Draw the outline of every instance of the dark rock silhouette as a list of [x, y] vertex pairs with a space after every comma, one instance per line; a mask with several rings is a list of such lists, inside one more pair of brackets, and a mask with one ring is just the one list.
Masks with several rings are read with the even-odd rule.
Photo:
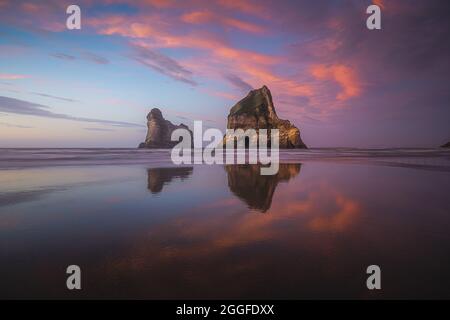
[[450, 141], [445, 144], [440, 147], [442, 148], [450, 148]]
[[169, 121], [165, 119], [162, 115], [161, 111], [157, 108], [153, 108], [147, 116], [147, 124], [148, 130], [147, 135], [145, 141], [139, 145], [139, 148], [171, 148], [178, 144], [178, 141], [171, 141], [171, 135], [173, 131], [179, 128], [187, 129], [191, 134], [191, 141], [193, 138], [192, 132], [186, 125], [182, 124], [178, 126], [173, 124]]
[[174, 179], [179, 179], [184, 180], [191, 176], [193, 172], [193, 167], [175, 167], [171, 168], [153, 168], [147, 169], [148, 179], [148, 188], [152, 193], [156, 194], [161, 192], [164, 186], [168, 184]]
[[242, 165], [226, 165], [225, 167], [228, 177], [228, 184], [230, 191], [245, 202], [250, 208], [265, 212], [271, 207], [272, 197], [279, 182], [286, 182], [299, 174], [301, 168], [301, 164], [279, 164], [279, 172], [275, 175], [261, 175], [260, 171], [261, 165], [257, 164], [244, 164]]
[[[277, 117], [270, 90], [265, 85], [261, 88], [250, 91], [247, 96], [232, 107], [228, 116], [227, 129], [255, 129], [258, 135], [260, 129], [268, 129], [268, 143], [270, 143], [270, 129], [279, 129], [279, 148], [307, 148], [301, 139], [299, 129], [293, 125], [287, 120], [283, 120]], [[226, 144], [227, 138], [225, 135], [224, 140], [224, 144]], [[257, 141], [257, 135], [253, 139]]]

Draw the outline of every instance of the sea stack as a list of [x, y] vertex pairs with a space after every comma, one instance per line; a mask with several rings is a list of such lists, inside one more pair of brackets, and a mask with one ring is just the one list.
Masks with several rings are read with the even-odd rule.
[[[284, 149], [307, 148], [301, 138], [299, 129], [292, 124], [287, 120], [280, 119], [277, 115], [273, 102], [271, 93], [266, 85], [259, 89], [251, 90], [248, 95], [232, 107], [228, 116], [227, 129], [255, 129], [258, 134], [260, 129], [268, 129], [268, 134], [270, 134], [270, 129], [279, 129], [279, 147]], [[224, 144], [226, 144], [227, 137], [225, 135], [224, 140]], [[270, 141], [270, 136], [267, 140]]]
[[179, 126], [173, 124], [169, 121], [164, 118], [161, 111], [157, 108], [153, 108], [147, 115], [147, 125], [148, 129], [146, 138], [144, 143], [139, 144], [139, 148], [172, 148], [179, 143], [176, 141], [171, 141], [171, 135], [174, 130], [181, 128], [189, 130], [191, 134], [191, 138], [193, 137], [192, 132], [186, 125], [182, 124], [178, 125]]

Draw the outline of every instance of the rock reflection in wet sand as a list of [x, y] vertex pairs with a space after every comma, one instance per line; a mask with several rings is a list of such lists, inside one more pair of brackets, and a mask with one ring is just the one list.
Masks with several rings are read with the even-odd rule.
[[300, 173], [301, 164], [280, 164], [278, 173], [275, 175], [260, 175], [260, 169], [261, 165], [255, 164], [245, 164], [241, 165], [226, 165], [225, 168], [228, 178], [228, 184], [230, 191], [245, 202], [249, 208], [258, 210], [265, 213], [271, 206], [273, 195], [279, 182], [286, 182]]
[[153, 194], [160, 193], [163, 189], [164, 185], [169, 184], [172, 180], [176, 179], [180, 179], [182, 182], [191, 176], [193, 171], [193, 167], [168, 167], [166, 168], [151, 168], [147, 169], [148, 188]]

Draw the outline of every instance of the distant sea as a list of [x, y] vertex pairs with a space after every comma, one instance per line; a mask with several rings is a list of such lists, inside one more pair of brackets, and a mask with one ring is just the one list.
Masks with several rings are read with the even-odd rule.
[[[280, 170], [275, 176], [260, 176], [259, 165], [173, 165], [169, 150], [119, 149], [0, 149], [0, 298], [105, 298], [194, 299], [198, 298], [271, 299], [337, 298], [344, 299], [413, 298], [450, 298], [450, 149], [341, 149], [284, 150], [280, 152]], [[80, 266], [82, 273], [82, 291], [75, 292], [66, 289], [66, 267], [72, 264]], [[373, 264], [380, 266], [382, 274], [382, 290], [368, 290], [366, 268]]]

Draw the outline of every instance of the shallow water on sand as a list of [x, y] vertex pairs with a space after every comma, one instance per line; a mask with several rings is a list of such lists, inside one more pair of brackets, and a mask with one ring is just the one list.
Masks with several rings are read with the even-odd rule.
[[[447, 194], [450, 189], [450, 151], [429, 149], [387, 150], [327, 149], [282, 152], [280, 170], [276, 176], [261, 176], [257, 165], [173, 166], [167, 151], [112, 149], [0, 149], [0, 298], [265, 298], [450, 298], [450, 202]], [[80, 265], [82, 272], [82, 291], [67, 291], [65, 268], [72, 264]], [[380, 265], [382, 273], [382, 291], [369, 291], [366, 287], [366, 267], [372, 264]]]

